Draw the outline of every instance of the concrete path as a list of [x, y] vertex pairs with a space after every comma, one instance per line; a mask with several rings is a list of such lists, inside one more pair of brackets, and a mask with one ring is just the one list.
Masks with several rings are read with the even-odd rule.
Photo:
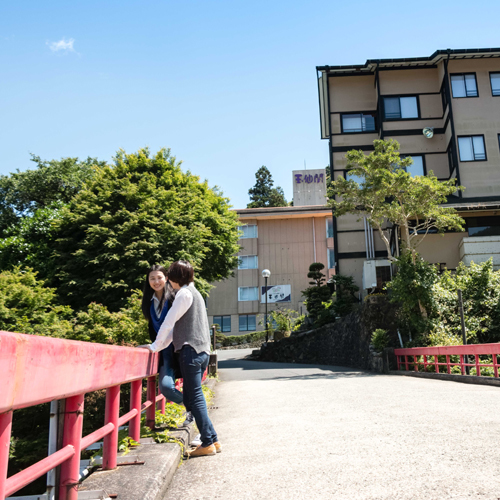
[[342, 367], [254, 362], [241, 359], [249, 350], [219, 351], [220, 382], [216, 387], [216, 409], [210, 412], [224, 450], [216, 456], [191, 459], [180, 467], [165, 498], [170, 500], [317, 499], [500, 499], [500, 388], [397, 376], [371, 374]]

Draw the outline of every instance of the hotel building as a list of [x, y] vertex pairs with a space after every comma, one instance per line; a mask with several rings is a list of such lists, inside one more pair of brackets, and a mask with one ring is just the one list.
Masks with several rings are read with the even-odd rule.
[[[413, 157], [411, 175], [425, 175], [432, 170], [437, 178], [444, 180], [455, 178], [466, 190], [448, 198], [448, 205], [455, 207], [466, 222], [465, 232], [448, 232], [444, 235], [429, 234], [419, 248], [420, 255], [428, 261], [449, 269], [455, 269], [459, 262], [482, 262], [493, 256], [495, 268], [500, 266], [500, 49], [438, 50], [429, 57], [367, 60], [365, 64], [344, 66], [317, 66], [321, 136], [329, 142], [331, 177], [347, 176], [345, 153], [353, 148], [368, 153], [373, 150], [373, 140], [393, 138], [399, 142], [401, 155]], [[379, 236], [363, 220], [358, 222], [356, 216], [346, 215], [333, 220], [333, 236], [336, 253], [336, 274], [353, 275], [361, 289], [369, 289], [390, 278], [390, 268], [386, 249]], [[392, 233], [392, 255], [397, 255], [399, 236], [395, 227]]]

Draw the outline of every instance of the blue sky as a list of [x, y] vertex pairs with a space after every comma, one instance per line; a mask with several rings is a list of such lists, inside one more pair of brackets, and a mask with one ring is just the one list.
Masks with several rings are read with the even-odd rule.
[[422, 2], [330, 1], [183, 1], [19, 1], [0, 4], [0, 63], [2, 93], [0, 99], [0, 174], [31, 168], [30, 152], [45, 159], [92, 156], [109, 162], [119, 148], [131, 153], [147, 145], [154, 151], [168, 146], [185, 168], [220, 187], [236, 208], [245, 208], [257, 169], [265, 164], [291, 200], [292, 169], [325, 167], [328, 163], [327, 141], [320, 140], [316, 74], [316, 65], [360, 64], [372, 58], [429, 56], [437, 49], [500, 47], [498, 24], [500, 9], [499, 0]]

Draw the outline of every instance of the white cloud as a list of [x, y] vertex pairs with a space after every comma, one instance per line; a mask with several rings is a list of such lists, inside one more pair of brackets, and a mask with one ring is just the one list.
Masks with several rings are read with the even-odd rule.
[[75, 41], [75, 40], [71, 38], [71, 39], [67, 40], [63, 37], [60, 41], [54, 42], [47, 42], [47, 44], [51, 50], [51, 51], [56, 52], [62, 51], [65, 52], [75, 52], [73, 45]]

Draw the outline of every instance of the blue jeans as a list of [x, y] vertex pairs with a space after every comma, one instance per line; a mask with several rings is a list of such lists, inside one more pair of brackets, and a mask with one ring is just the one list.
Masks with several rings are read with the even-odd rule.
[[176, 389], [175, 384], [175, 375], [173, 367], [174, 348], [172, 343], [171, 345], [160, 352], [163, 359], [163, 362], [159, 372], [159, 380], [161, 393], [165, 396], [166, 399], [178, 404], [183, 404], [183, 393]]
[[204, 352], [197, 354], [194, 348], [189, 345], [184, 345], [179, 354], [179, 363], [183, 379], [183, 391], [185, 403], [192, 413], [201, 436], [202, 447], [206, 447], [218, 441], [217, 435], [208, 414], [205, 397], [204, 397], [201, 384], [203, 374], [208, 365], [209, 359], [209, 355]]

